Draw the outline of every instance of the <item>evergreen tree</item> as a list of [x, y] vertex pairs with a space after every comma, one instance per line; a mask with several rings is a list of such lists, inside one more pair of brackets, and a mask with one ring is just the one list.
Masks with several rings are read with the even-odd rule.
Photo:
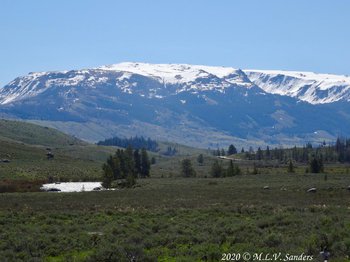
[[181, 165], [181, 172], [183, 177], [192, 177], [196, 176], [196, 173], [192, 165], [192, 163], [190, 159], [186, 158], [187, 159], [182, 160]]
[[109, 165], [105, 163], [102, 168], [103, 170], [102, 182], [102, 186], [105, 188], [110, 188], [114, 177], [113, 175], [113, 171], [110, 165]]
[[141, 177], [149, 177], [150, 175], [150, 171], [151, 165], [147, 152], [145, 148], [144, 147], [141, 151], [141, 170], [140, 168]]
[[122, 177], [122, 172], [120, 167], [120, 163], [119, 159], [115, 156], [110, 156], [107, 160], [107, 166], [108, 164], [111, 168], [113, 173], [113, 179], [118, 179]]
[[242, 171], [241, 173], [241, 170], [238, 165], [234, 165], [235, 175], [241, 175]]
[[125, 151], [125, 162], [126, 174], [129, 174], [135, 177], [136, 175], [135, 163], [134, 158], [132, 146], [128, 146], [126, 150]]
[[235, 146], [232, 144], [231, 144], [228, 149], [227, 154], [230, 155], [237, 154], [237, 150]]
[[204, 159], [203, 154], [199, 154], [197, 158], [197, 162], [201, 165], [204, 163]]
[[265, 156], [266, 154], [266, 159], [270, 160], [271, 158], [271, 154], [269, 146], [267, 146]]
[[256, 154], [256, 159], [258, 160], [262, 160], [263, 157], [263, 153], [260, 147], [259, 147]]
[[231, 177], [235, 175], [235, 168], [232, 160], [231, 159], [229, 165], [226, 170], [226, 175], [227, 177]]
[[142, 171], [141, 170], [141, 156], [138, 149], [136, 149], [133, 154], [134, 161], [135, 165], [135, 169], [137, 176], [141, 176]]
[[151, 158], [151, 163], [152, 165], [156, 164], [156, 158], [154, 157]]
[[145, 148], [150, 151], [156, 152], [158, 149], [158, 143], [154, 140], [149, 139], [151, 138], [145, 139], [145, 138], [141, 136], [141, 137], [136, 136], [136, 137], [127, 138], [123, 138], [115, 137], [101, 141], [97, 143], [98, 145], [115, 146], [126, 148], [129, 146], [131, 146], [134, 148], [138, 149]]
[[293, 162], [290, 158], [287, 170], [288, 173], [294, 173], [295, 171], [293, 163]]
[[222, 177], [223, 175], [223, 170], [221, 165], [218, 160], [215, 160], [213, 164], [212, 163], [211, 172], [210, 171], [211, 175], [211, 176], [216, 178], [218, 177]]
[[322, 158], [313, 157], [310, 162], [309, 166], [310, 168], [310, 172], [313, 173], [320, 173], [324, 171], [323, 162]]

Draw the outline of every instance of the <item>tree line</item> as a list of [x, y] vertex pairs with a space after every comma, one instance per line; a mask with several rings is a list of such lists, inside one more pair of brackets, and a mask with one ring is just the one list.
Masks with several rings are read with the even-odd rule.
[[[251, 147], [246, 151], [243, 147], [240, 152], [244, 159], [249, 160], [277, 160], [280, 162], [288, 163], [289, 159], [299, 163], [309, 163], [315, 159], [328, 163], [341, 162], [341, 163], [350, 162], [350, 139], [338, 137], [335, 143], [329, 143], [327, 146], [326, 142], [321, 143], [320, 145], [315, 147], [310, 142], [301, 147], [285, 148], [281, 148], [276, 147], [272, 149], [268, 146], [263, 150], [260, 146], [256, 151]], [[227, 150], [222, 149], [218, 149], [213, 151], [213, 155], [218, 156], [233, 155], [239, 153], [234, 145], [230, 145]]]
[[[231, 177], [236, 175], [240, 175], [242, 173], [240, 168], [238, 165], [234, 164], [232, 160], [230, 162], [227, 168], [224, 168], [221, 164], [217, 159], [215, 159], [212, 165], [210, 170], [210, 174], [211, 176], [216, 178], [221, 177]], [[194, 168], [193, 167], [191, 160], [188, 158], [186, 158], [182, 160], [181, 165], [181, 173], [183, 177], [194, 177], [196, 176], [196, 172]], [[197, 159], [197, 163], [202, 164], [203, 162], [203, 156], [204, 155], [200, 154]]]
[[140, 149], [145, 148], [146, 150], [155, 152], [158, 151], [158, 144], [156, 141], [149, 138], [144, 138], [143, 136], [139, 137], [138, 136], [127, 138], [120, 138], [116, 136], [115, 137], [107, 139], [104, 140], [97, 143], [98, 145], [111, 146], [116, 146], [126, 148], [130, 146], [135, 149]]
[[114, 155], [111, 155], [103, 165], [102, 169], [103, 169], [102, 183], [103, 187], [107, 188], [111, 187], [113, 181], [123, 179], [125, 179], [124, 185], [128, 187], [133, 186], [136, 182], [136, 178], [144, 178], [150, 176], [151, 164], [148, 154], [145, 148], [140, 149], [133, 149], [130, 145], [124, 150], [118, 149]]

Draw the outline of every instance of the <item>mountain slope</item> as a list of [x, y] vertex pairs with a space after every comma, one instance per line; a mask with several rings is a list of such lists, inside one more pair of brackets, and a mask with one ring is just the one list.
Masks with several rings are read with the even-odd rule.
[[93, 69], [56, 72], [34, 73], [16, 79], [0, 90], [0, 113], [3, 117], [25, 119], [36, 123], [54, 127], [86, 140], [95, 141], [116, 135], [121, 136], [142, 135], [162, 141], [173, 141], [199, 147], [215, 147], [234, 143], [238, 146], [273, 144], [293, 145], [307, 141], [316, 142], [333, 139], [340, 134], [346, 134], [350, 128], [350, 103], [347, 102], [349, 94], [346, 77], [334, 77], [334, 87], [344, 83], [344, 87], [339, 89], [332, 87], [333, 79], [323, 80], [317, 84], [311, 79], [314, 75], [307, 75], [303, 78], [296, 73], [290, 76], [249, 70], [245, 72], [238, 69], [229, 68], [170, 64], [122, 63]]
[[0, 137], [32, 145], [51, 146], [51, 147], [56, 146], [81, 145], [86, 145], [86, 143], [74, 137], [70, 136], [51, 128], [39, 126], [34, 124], [17, 121], [1, 120], [0, 118]]
[[284, 95], [297, 98], [304, 101], [314, 104], [331, 103], [338, 101], [350, 101], [350, 77], [330, 74], [319, 74], [308, 72], [280, 71], [264, 70], [245, 70], [245, 72], [251, 81], [260, 87], [265, 91], [272, 94]]
[[[101, 166], [107, 157], [115, 151], [115, 148], [92, 145], [53, 129], [19, 121], [0, 120], [0, 180], [7, 179], [11, 179], [34, 180], [41, 179], [45, 180], [50, 177], [56, 180], [72, 180], [76, 181], [85, 180], [96, 180], [100, 179]], [[47, 159], [48, 147], [50, 147], [50, 152], [55, 155], [53, 159]]]

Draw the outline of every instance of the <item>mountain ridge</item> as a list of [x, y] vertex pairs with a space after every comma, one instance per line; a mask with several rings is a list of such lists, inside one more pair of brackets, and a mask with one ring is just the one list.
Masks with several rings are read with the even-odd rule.
[[[35, 73], [31, 73], [26, 76], [16, 78], [0, 90], [0, 115], [9, 118], [18, 118], [53, 127], [88, 141], [97, 141], [117, 135], [127, 137], [134, 135], [142, 135], [158, 140], [187, 143], [199, 147], [215, 147], [235, 142], [238, 146], [250, 144], [259, 145], [273, 144], [286, 145], [302, 144], [306, 141], [334, 140], [338, 134], [346, 134], [350, 128], [350, 110], [348, 81], [347, 77], [307, 73], [291, 72], [281, 75], [279, 71], [272, 71], [268, 76], [265, 70], [244, 70], [225, 67], [195, 66], [180, 64], [121, 63], [112, 65], [89, 69]], [[330, 84], [335, 77], [335, 87], [343, 85], [339, 90]]]

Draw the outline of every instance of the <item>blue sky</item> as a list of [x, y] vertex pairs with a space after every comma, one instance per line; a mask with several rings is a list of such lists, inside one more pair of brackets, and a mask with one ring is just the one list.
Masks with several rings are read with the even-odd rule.
[[1, 0], [0, 19], [0, 87], [16, 77], [32, 71], [42, 71], [87, 68], [126, 61], [132, 61], [158, 63], [183, 63], [230, 66], [239, 68], [299, 70], [341, 74], [350, 74], [350, 0], [231, 0], [175, 0], [171, 1], [159, 0], [140, 1], [134, 0], [115, 1], [109, 0]]

